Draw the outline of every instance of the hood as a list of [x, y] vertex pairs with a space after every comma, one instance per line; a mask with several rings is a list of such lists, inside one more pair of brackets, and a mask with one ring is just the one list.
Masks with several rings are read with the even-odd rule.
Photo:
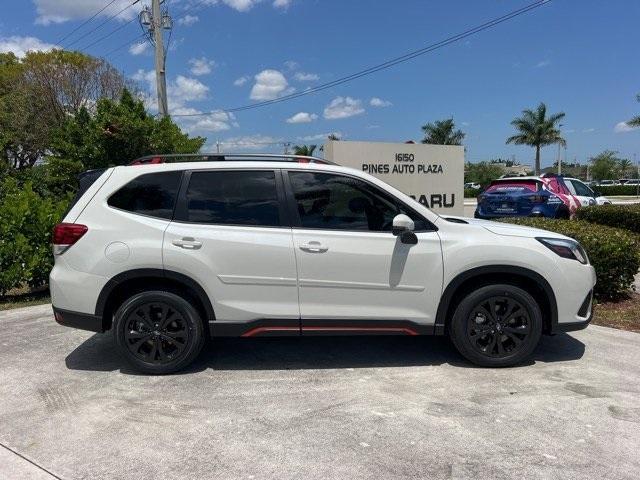
[[441, 217], [445, 220], [456, 223], [466, 223], [470, 225], [481, 227], [490, 232], [498, 235], [519, 237], [532, 238], [538, 237], [555, 238], [561, 238], [566, 239], [567, 237], [557, 233], [541, 229], [524, 226], [478, 219], [446, 215], [448, 216]]

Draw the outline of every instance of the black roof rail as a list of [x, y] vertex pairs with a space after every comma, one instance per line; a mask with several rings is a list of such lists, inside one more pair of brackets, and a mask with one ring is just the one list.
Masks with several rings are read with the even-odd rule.
[[335, 163], [318, 157], [290, 154], [269, 154], [207, 153], [200, 153], [196, 154], [156, 154], [144, 156], [136, 159], [128, 164], [130, 166], [155, 164], [187, 162], [191, 161], [196, 162], [221, 161], [268, 161], [285, 162], [310, 163], [336, 165]]

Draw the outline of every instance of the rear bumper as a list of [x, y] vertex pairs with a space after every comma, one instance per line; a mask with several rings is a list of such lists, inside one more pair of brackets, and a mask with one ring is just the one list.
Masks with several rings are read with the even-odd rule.
[[101, 333], [105, 331], [103, 321], [101, 317], [95, 315], [70, 311], [53, 307], [54, 317], [57, 323], [64, 326]]

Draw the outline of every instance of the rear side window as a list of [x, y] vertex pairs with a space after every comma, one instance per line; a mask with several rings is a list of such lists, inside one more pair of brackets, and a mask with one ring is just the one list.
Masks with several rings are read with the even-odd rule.
[[130, 182], [115, 193], [108, 200], [108, 204], [113, 207], [135, 213], [159, 218], [168, 219], [172, 218], [182, 173], [180, 170], [170, 172], [160, 172], [141, 175]]
[[199, 223], [250, 226], [280, 226], [280, 218], [275, 175], [273, 171], [196, 171], [192, 173], [186, 194], [187, 208], [187, 221]]

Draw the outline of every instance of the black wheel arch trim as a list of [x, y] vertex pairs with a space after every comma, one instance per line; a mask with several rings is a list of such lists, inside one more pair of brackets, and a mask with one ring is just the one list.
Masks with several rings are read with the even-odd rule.
[[148, 277], [171, 280], [180, 283], [189, 288], [197, 295], [206, 312], [208, 322], [214, 321], [215, 317], [214, 310], [208, 295], [199, 283], [188, 276], [174, 271], [162, 269], [136, 269], [123, 272], [111, 278], [102, 289], [99, 295], [96, 303], [95, 316], [102, 318], [107, 306], [107, 302], [112, 292], [123, 282], [136, 279]]
[[552, 288], [543, 276], [527, 268], [509, 265], [492, 265], [478, 267], [468, 270], [457, 275], [445, 288], [438, 307], [436, 315], [435, 328], [435, 334], [440, 335], [444, 334], [447, 321], [447, 314], [449, 310], [453, 299], [458, 289], [462, 284], [471, 279], [489, 274], [509, 274], [525, 277], [539, 285], [547, 297], [550, 309], [549, 329], [550, 333], [556, 331], [558, 323], [557, 301]]

